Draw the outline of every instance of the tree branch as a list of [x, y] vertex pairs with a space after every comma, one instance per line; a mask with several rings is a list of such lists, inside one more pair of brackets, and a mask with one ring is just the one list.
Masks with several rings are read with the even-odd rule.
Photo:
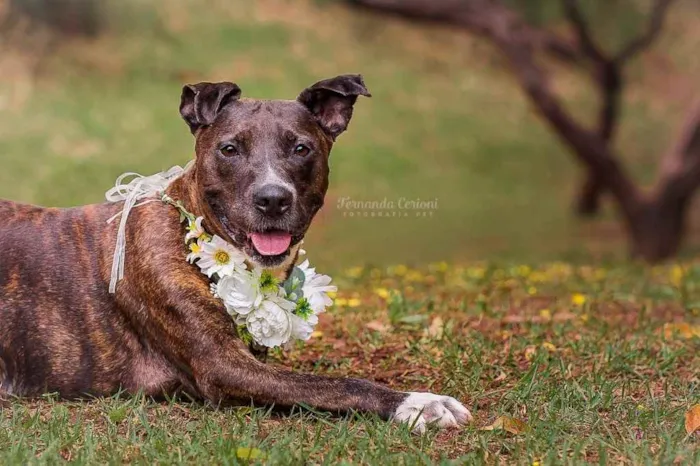
[[555, 132], [570, 148], [577, 157], [603, 184], [617, 199], [625, 216], [632, 217], [637, 208], [641, 194], [611, 152], [606, 142], [597, 134], [582, 127], [565, 111], [562, 105], [550, 90], [546, 82], [546, 77], [531, 55], [512, 43], [494, 36], [494, 40], [506, 54], [521, 85], [533, 105], [553, 128]]
[[662, 30], [669, 8], [675, 0], [656, 0], [651, 13], [648, 27], [646, 32], [637, 38], [633, 40], [615, 56], [614, 61], [620, 64], [623, 64], [634, 56], [648, 47], [654, 42]]
[[581, 52], [575, 45], [548, 31], [530, 25], [515, 12], [496, 1], [484, 0], [347, 0], [347, 2], [356, 6], [382, 11], [406, 18], [464, 27], [477, 34], [488, 36], [491, 29], [497, 27], [518, 35], [533, 49], [546, 51], [555, 57], [567, 63], [578, 64], [582, 61]]
[[574, 28], [577, 36], [580, 47], [586, 56], [598, 64], [609, 61], [608, 60], [601, 48], [595, 43], [585, 18], [579, 7], [578, 0], [563, 0], [563, 8], [567, 18]]

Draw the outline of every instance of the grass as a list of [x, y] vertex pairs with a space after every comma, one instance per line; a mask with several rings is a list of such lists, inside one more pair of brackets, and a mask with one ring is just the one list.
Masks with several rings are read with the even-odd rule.
[[[535, 116], [497, 54], [483, 42], [457, 31], [419, 26], [348, 9], [338, 2], [263, 0], [258, 2], [177, 0], [162, 5], [136, 0], [108, 2], [111, 30], [95, 41], [70, 40], [53, 49], [35, 45], [22, 35], [23, 52], [0, 42], [0, 197], [41, 204], [63, 206], [99, 202], [116, 177], [126, 171], [152, 173], [189, 160], [193, 141], [177, 112], [181, 84], [203, 80], [235, 80], [247, 96], [290, 99], [316, 80], [346, 72], [362, 72], [374, 98], [359, 100], [350, 130], [340, 138], [332, 157], [332, 181], [326, 207], [310, 232], [316, 262], [323, 265], [362, 263], [368, 257], [382, 264], [451, 260], [455, 261], [492, 259], [535, 260], [582, 256], [592, 252], [618, 257], [624, 255], [624, 239], [607, 211], [600, 222], [585, 223], [574, 220], [569, 209], [579, 176], [573, 159]], [[629, 68], [629, 86], [619, 144], [636, 176], [649, 181], [658, 155], [665, 148], [695, 86], [690, 84], [700, 65], [693, 52], [699, 43], [693, 16], [678, 8], [659, 47]], [[438, 200], [433, 217], [350, 218], [337, 202], [346, 196], [359, 201]], [[577, 113], [589, 118], [595, 113], [594, 96], [580, 76], [562, 69], [554, 83]]]
[[[403, 390], [430, 390], [460, 397], [475, 413], [475, 424], [461, 431], [431, 431], [422, 437], [360, 413], [339, 419], [300, 408], [286, 415], [249, 407], [221, 410], [189, 402], [158, 402], [139, 396], [68, 402], [53, 399], [0, 401], [0, 464], [191, 463], [246, 463], [251, 455], [269, 463], [466, 464], [700, 464], [698, 437], [685, 435], [682, 414], [700, 399], [700, 316], [700, 266], [691, 262], [659, 268], [643, 268], [632, 265], [586, 266], [547, 262], [564, 257], [583, 264], [593, 256], [620, 258], [625, 243], [609, 211], [598, 222], [579, 223], [568, 214], [579, 168], [531, 111], [497, 55], [485, 44], [460, 32], [382, 19], [329, 2], [174, 0], [161, 4], [128, 0], [108, 2], [112, 29], [94, 41], [71, 40], [51, 49], [39, 38], [0, 45], [0, 197], [41, 204], [64, 206], [97, 202], [122, 171], [152, 173], [189, 160], [193, 141], [176, 111], [182, 83], [206, 80], [236, 80], [248, 97], [291, 98], [313, 81], [345, 72], [362, 72], [374, 98], [359, 100], [349, 132], [341, 137], [333, 153], [331, 191], [306, 243], [312, 260], [329, 271], [371, 260], [372, 266], [351, 268], [339, 276], [341, 288], [334, 311], [322, 317], [319, 336], [294, 351], [276, 354], [273, 362], [300, 371], [371, 378]], [[700, 66], [696, 5], [687, 0], [672, 15], [660, 45], [631, 66], [618, 147], [636, 178], [651, 181], [658, 155], [668, 142], [694, 89]], [[343, 197], [360, 201], [439, 200], [432, 216], [382, 217], [349, 216], [338, 204]], [[595, 105], [580, 76], [561, 70], [554, 84], [577, 114], [590, 117]], [[520, 420], [528, 427], [508, 421], [509, 430], [481, 430], [503, 416]], [[448, 258], [454, 265], [423, 265]], [[698, 246], [696, 227], [689, 243]], [[417, 264], [417, 269], [388, 264]], [[503, 266], [515, 262], [541, 265]]]
[[[189, 463], [246, 464], [248, 454], [260, 455], [254, 462], [281, 464], [641, 464], [697, 464], [700, 460], [700, 436], [687, 436], [683, 426], [684, 412], [700, 401], [700, 265], [687, 264], [649, 269], [633, 267], [588, 267], [554, 263], [538, 267], [477, 264], [468, 267], [437, 264], [418, 270], [403, 266], [384, 268], [351, 268], [339, 277], [340, 290], [335, 309], [322, 317], [318, 333], [310, 342], [274, 355], [273, 363], [306, 372], [371, 378], [398, 389], [440, 392], [460, 398], [473, 412], [476, 421], [464, 430], [430, 431], [424, 436], [411, 435], [405, 427], [384, 423], [373, 416], [354, 414], [339, 418], [299, 408], [288, 414], [250, 407], [220, 409], [187, 402], [157, 402], [143, 397], [102, 399], [80, 402], [62, 402], [50, 397], [34, 401], [6, 400], [0, 418], [0, 464], [50, 464], [67, 461], [73, 464], [117, 463], [156, 464]], [[503, 415], [523, 422], [526, 426], [507, 421], [508, 430], [482, 430]]]

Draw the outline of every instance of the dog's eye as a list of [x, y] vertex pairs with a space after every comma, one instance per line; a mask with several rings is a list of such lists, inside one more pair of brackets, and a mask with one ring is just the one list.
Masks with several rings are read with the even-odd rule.
[[236, 155], [238, 152], [234, 145], [228, 144], [227, 144], [220, 149], [221, 154], [228, 157]]
[[303, 157], [307, 156], [310, 152], [310, 148], [302, 144], [297, 144], [294, 149], [294, 153], [299, 156]]

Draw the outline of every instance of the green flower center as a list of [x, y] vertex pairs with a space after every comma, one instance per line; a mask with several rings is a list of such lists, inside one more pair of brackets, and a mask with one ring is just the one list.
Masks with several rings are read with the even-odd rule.
[[277, 291], [278, 286], [278, 280], [268, 271], [263, 271], [260, 278], [260, 287], [263, 292], [273, 292]]
[[313, 313], [310, 307], [307, 299], [301, 296], [297, 302], [294, 314], [300, 317], [306, 321]]

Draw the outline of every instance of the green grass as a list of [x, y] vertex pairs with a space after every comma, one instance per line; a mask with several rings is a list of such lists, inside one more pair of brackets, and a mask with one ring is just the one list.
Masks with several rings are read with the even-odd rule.
[[[685, 436], [683, 412], [700, 401], [699, 269], [693, 265], [646, 269], [633, 266], [587, 267], [560, 263], [529, 268], [488, 264], [446, 267], [419, 265], [446, 259], [456, 264], [482, 259], [538, 263], [564, 257], [583, 264], [594, 256], [620, 258], [625, 245], [609, 211], [596, 223], [574, 221], [568, 211], [579, 174], [572, 158], [532, 113], [497, 55], [486, 45], [459, 32], [416, 26], [348, 10], [335, 2], [173, 0], [162, 6], [137, 0], [110, 3], [111, 31], [92, 42], [72, 40], [45, 54], [39, 68], [32, 66], [43, 48], [23, 39], [24, 52], [0, 42], [0, 197], [41, 204], [64, 206], [98, 202], [122, 171], [152, 173], [189, 160], [193, 140], [176, 111], [182, 83], [204, 80], [234, 80], [246, 96], [289, 99], [318, 79], [348, 72], [362, 72], [374, 97], [358, 101], [353, 121], [333, 151], [331, 191], [306, 243], [311, 259], [324, 269], [335, 270], [354, 264], [374, 264], [342, 274], [338, 308], [321, 320], [322, 335], [291, 352], [276, 354], [274, 362], [299, 371], [372, 378], [402, 390], [430, 390], [460, 397], [475, 413], [475, 424], [461, 431], [432, 432], [420, 437], [370, 416], [356, 414], [338, 419], [300, 409], [286, 415], [250, 408], [217, 410], [197, 403], [155, 401], [141, 397], [68, 402], [53, 399], [0, 401], [0, 464], [244, 463], [245, 447], [260, 450], [269, 463], [468, 464], [687, 464], [700, 463], [697, 437]], [[635, 177], [651, 182], [655, 164], [681, 116], [700, 65], [696, 15], [676, 11], [660, 45], [630, 68], [619, 147]], [[345, 216], [336, 205], [343, 196], [358, 200], [439, 199], [433, 217], [371, 218]], [[563, 71], [554, 82], [576, 114], [591, 115], [596, 105], [580, 77]], [[482, 431], [501, 415], [527, 422], [527, 432]], [[386, 266], [393, 263], [419, 264], [417, 270]], [[697, 228], [689, 243], [697, 245]]]
[[[700, 437], [685, 434], [684, 413], [700, 400], [698, 373], [700, 366], [700, 264], [651, 269], [631, 267], [576, 267], [559, 263], [536, 267], [477, 264], [469, 267], [435, 265], [418, 270], [399, 266], [386, 269], [354, 268], [337, 277], [341, 287], [336, 306], [319, 324], [320, 335], [290, 351], [276, 353], [272, 362], [298, 371], [345, 376], [369, 377], [398, 389], [435, 391], [460, 398], [475, 414], [474, 424], [461, 430], [430, 431], [424, 436], [411, 435], [405, 427], [384, 423], [373, 416], [354, 414], [339, 418], [299, 408], [288, 414], [250, 407], [220, 409], [184, 401], [156, 402], [139, 396], [66, 403], [49, 397], [34, 401], [7, 401], [0, 417], [0, 464], [52, 464], [66, 460], [72, 464], [118, 463], [155, 464], [189, 463], [239, 464], [251, 450], [265, 456], [267, 464], [578, 464], [699, 464]], [[515, 417], [528, 425], [522, 432], [485, 431], [500, 416]]]
[[[340, 138], [332, 157], [332, 182], [327, 204], [309, 236], [315, 262], [328, 266], [372, 261], [386, 263], [509, 258], [517, 260], [549, 259], [597, 253], [619, 257], [625, 254], [619, 228], [609, 228], [612, 212], [607, 212], [600, 223], [585, 224], [575, 220], [569, 210], [579, 176], [573, 159], [532, 112], [496, 53], [479, 40], [455, 31], [427, 28], [349, 10], [338, 2], [234, 1], [175, 0], [166, 7], [135, 0], [108, 2], [112, 29], [95, 41], [72, 40], [46, 53], [38, 70], [28, 65], [43, 49], [22, 38], [23, 53], [1, 43], [0, 82], [0, 197], [35, 203], [62, 206], [99, 202], [118, 175], [125, 171], [152, 173], [186, 161], [192, 156], [192, 140], [177, 111], [182, 83], [203, 80], [233, 80], [242, 86], [244, 95], [265, 98], [292, 98], [316, 80], [346, 72], [362, 72], [374, 98], [359, 100], [350, 130]], [[620, 146], [635, 173], [647, 181], [687, 102], [681, 77], [700, 68], [692, 53], [698, 41], [688, 14], [679, 9], [655, 56], [631, 67]], [[359, 200], [438, 199], [438, 207], [431, 218], [349, 218], [336, 205], [342, 196]], [[592, 93], [581, 78], [562, 70], [556, 83], [575, 111], [590, 117], [595, 109]], [[657, 61], [674, 63], [674, 74], [663, 73], [663, 86], [658, 83]]]

